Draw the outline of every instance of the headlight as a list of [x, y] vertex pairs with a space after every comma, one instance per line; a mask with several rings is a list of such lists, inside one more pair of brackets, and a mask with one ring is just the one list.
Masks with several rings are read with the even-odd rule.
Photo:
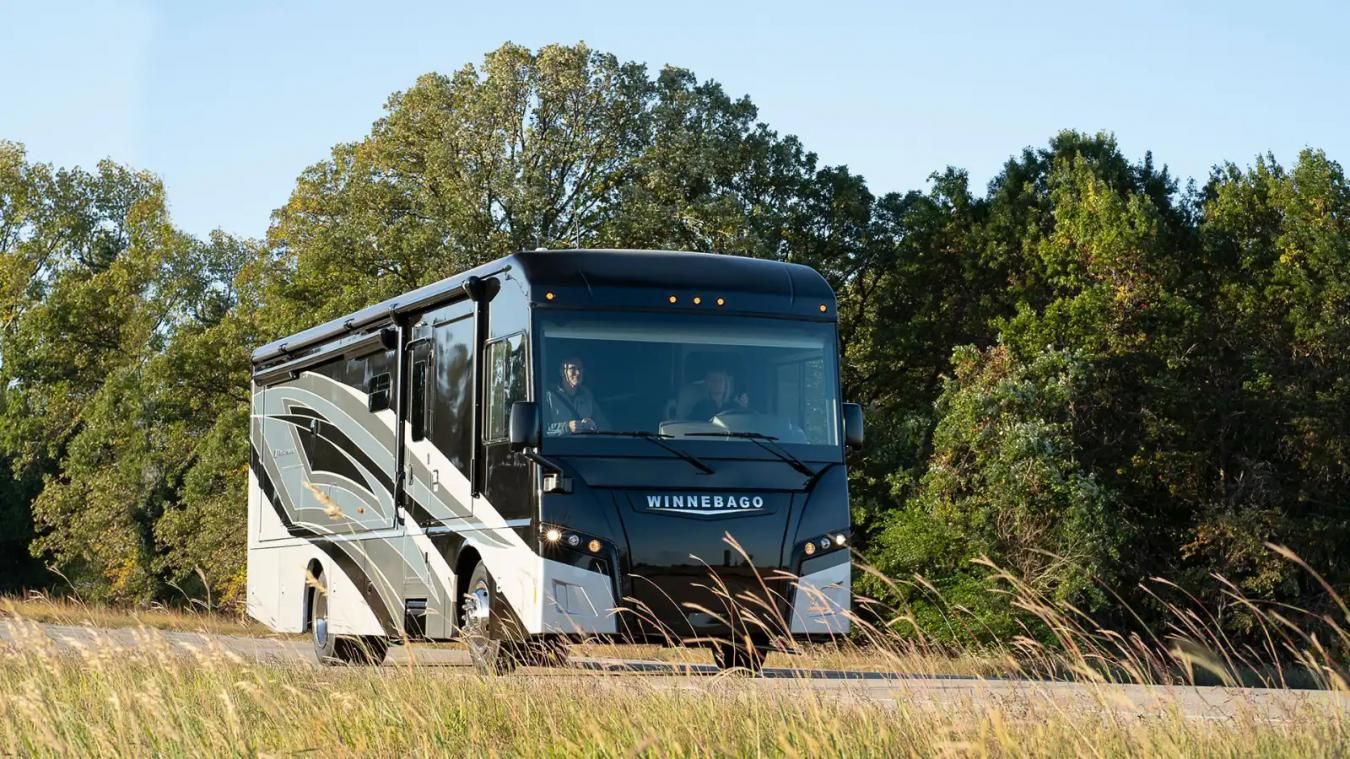
[[545, 544], [562, 548], [574, 550], [580, 553], [600, 554], [605, 551], [607, 543], [597, 538], [562, 526], [552, 525], [541, 525], [540, 534]]
[[828, 533], [805, 541], [800, 546], [801, 553], [809, 557], [822, 553], [847, 547], [849, 542], [849, 536], [846, 531]]

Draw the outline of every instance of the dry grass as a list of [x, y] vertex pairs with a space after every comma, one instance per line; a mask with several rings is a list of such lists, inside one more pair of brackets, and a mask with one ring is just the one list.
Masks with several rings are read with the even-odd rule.
[[1099, 686], [1087, 689], [1099, 708], [1073, 712], [1056, 699], [930, 704], [915, 702], [877, 703], [835, 691], [762, 689], [759, 681], [736, 678], [620, 678], [560, 672], [487, 678], [436, 668], [324, 669], [312, 666], [248, 663], [224, 650], [203, 649], [186, 656], [152, 634], [135, 650], [93, 645], [77, 653], [62, 653], [34, 626], [14, 621], [19, 643], [0, 649], [0, 755], [183, 756], [319, 754], [341, 756], [443, 755], [730, 756], [990, 756], [1250, 755], [1326, 756], [1348, 745], [1350, 721], [1344, 711], [1306, 708], [1277, 716], [1241, 713], [1220, 721], [1187, 719], [1164, 703], [1142, 719], [1117, 717], [1110, 692]]
[[83, 626], [102, 628], [120, 628], [141, 627], [163, 630], [229, 635], [270, 636], [276, 635], [264, 626], [246, 617], [229, 615], [211, 611], [190, 609], [176, 609], [157, 605], [145, 607], [118, 607], [86, 604], [74, 599], [32, 593], [22, 597], [0, 596], [0, 617], [20, 618], [47, 624]]
[[[247, 661], [212, 641], [188, 648], [144, 627], [130, 636], [59, 647], [35, 621], [80, 622], [109, 627], [128, 623], [210, 632], [255, 633], [252, 625], [154, 610], [130, 614], [42, 600], [5, 603], [12, 620], [0, 622], [15, 642], [0, 647], [0, 755], [364, 755], [938, 756], [1316, 756], [1343, 755], [1350, 742], [1350, 690], [1344, 674], [1350, 611], [1333, 588], [1324, 584], [1333, 613], [1307, 614], [1285, 608], [1271, 610], [1233, 590], [1223, 602], [1251, 607], [1267, 642], [1260, 648], [1230, 645], [1198, 599], [1172, 606], [1173, 622], [1141, 635], [1102, 630], [1077, 610], [1057, 605], [1019, 578], [1000, 574], [1000, 585], [1054, 642], [1021, 637], [991, 651], [958, 653], [854, 619], [855, 637], [832, 646], [812, 646], [771, 658], [769, 667], [852, 669], [894, 674], [878, 687], [876, 678], [829, 683], [670, 674], [619, 677], [582, 669], [531, 670], [506, 677], [479, 678], [462, 667], [393, 666], [343, 669]], [[707, 663], [704, 652], [628, 646], [578, 646], [575, 655]], [[1267, 691], [1197, 689], [1197, 679], [1236, 683], [1250, 671]], [[757, 618], [752, 598], [738, 614], [771, 629], [778, 621]], [[972, 680], [924, 682], [914, 675], [968, 676]], [[902, 610], [888, 610], [880, 618], [904, 621]], [[1012, 675], [1026, 681], [981, 680]], [[1323, 691], [1293, 691], [1307, 683]]]
[[[254, 620], [205, 610], [186, 610], [155, 606], [142, 608], [90, 605], [73, 600], [38, 594], [22, 597], [0, 597], [0, 618], [22, 619], [45, 624], [70, 625], [105, 629], [140, 628], [169, 631], [293, 639], [298, 636], [275, 633]], [[1020, 674], [1017, 665], [1005, 656], [968, 654], [953, 657], [921, 652], [911, 646], [858, 645], [846, 639], [835, 645], [803, 645], [793, 653], [771, 653], [766, 663], [769, 668], [798, 669], [820, 669], [866, 672], [899, 672], [937, 676], [1013, 676]], [[582, 657], [652, 661], [662, 663], [712, 665], [708, 649], [608, 643], [574, 645], [572, 655]], [[436, 646], [458, 648], [458, 642]]]

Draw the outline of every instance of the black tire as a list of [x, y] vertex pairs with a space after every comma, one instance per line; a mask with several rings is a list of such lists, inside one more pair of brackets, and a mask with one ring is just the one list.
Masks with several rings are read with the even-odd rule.
[[338, 636], [330, 634], [327, 629], [328, 617], [327, 589], [323, 585], [320, 575], [315, 577], [320, 587], [310, 587], [309, 620], [311, 638], [318, 661], [322, 664], [330, 666], [360, 665], [377, 666], [384, 661], [388, 647], [388, 639], [382, 636]]
[[738, 670], [754, 675], [761, 675], [767, 652], [763, 648], [754, 645], [721, 643], [713, 647], [714, 661], [719, 670], [725, 672]]
[[479, 561], [471, 574], [467, 590], [461, 606], [461, 635], [467, 645], [474, 666], [482, 675], [506, 675], [520, 666], [560, 666], [566, 662], [567, 650], [565, 640], [548, 637], [531, 637], [519, 630], [495, 607], [499, 603], [494, 580], [484, 565]]

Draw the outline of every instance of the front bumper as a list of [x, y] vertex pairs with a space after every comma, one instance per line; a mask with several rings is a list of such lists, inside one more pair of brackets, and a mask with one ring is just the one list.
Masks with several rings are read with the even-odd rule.
[[[654, 616], [651, 609], [632, 608], [631, 599], [615, 599], [613, 578], [599, 572], [544, 558], [542, 578], [542, 628], [536, 632], [580, 637], [612, 637], [668, 643], [725, 635], [730, 631], [725, 625], [709, 622], [707, 613], [691, 608], [682, 613], [669, 609]], [[851, 563], [842, 561], [791, 581], [774, 581], [772, 595], [789, 602], [775, 605], [782, 610], [781, 618], [772, 620], [761, 604], [747, 602], [744, 608], [762, 622], [743, 626], [753, 634], [768, 637], [785, 634], [794, 638], [818, 639], [847, 634], [851, 628]], [[731, 615], [724, 606], [710, 611], [723, 618]]]

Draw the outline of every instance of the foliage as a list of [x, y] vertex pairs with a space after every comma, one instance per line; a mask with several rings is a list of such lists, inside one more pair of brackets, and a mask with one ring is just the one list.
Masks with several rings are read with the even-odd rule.
[[[163, 593], [167, 583], [195, 576], [200, 557], [180, 554], [170, 559], [154, 537], [158, 521], [206, 492], [182, 484], [210, 480], [203, 472], [193, 476], [199, 445], [214, 442], [205, 432], [217, 424], [221, 412], [246, 398], [246, 335], [229, 327], [243, 318], [234, 281], [240, 267], [259, 256], [255, 247], [217, 233], [207, 243], [191, 239], [172, 229], [158, 180], [103, 161], [95, 174], [25, 163], [21, 149], [6, 145], [4, 217], [2, 221], [5, 314], [0, 355], [0, 385], [4, 386], [0, 437], [17, 479], [42, 482], [30, 507], [38, 534], [32, 545], [35, 554], [49, 558], [77, 591], [92, 597], [148, 599]], [[217, 579], [221, 588], [240, 574], [237, 558]], [[232, 536], [239, 532], [233, 523], [224, 531]], [[240, 550], [241, 541], [220, 543]]]
[[[1015, 574], [1037, 592], [1062, 603], [1080, 603], [1090, 611], [1100, 610], [1107, 600], [1095, 583], [1111, 581], [1117, 572], [1121, 545], [1128, 538], [1110, 519], [1119, 510], [1115, 497], [1084, 465], [1075, 442], [1076, 414], [1088, 385], [1086, 363], [1071, 354], [1046, 350], [1024, 364], [1002, 345], [983, 352], [968, 347], [956, 350], [954, 378], [947, 381], [937, 404], [940, 420], [933, 434], [933, 453], [915, 500], [893, 520], [878, 541], [878, 550], [888, 561], [880, 568], [894, 578], [923, 577], [904, 586], [903, 599], [926, 631], [940, 637], [1006, 640], [1019, 632], [1008, 597], [992, 593], [984, 580], [986, 567], [970, 562], [975, 557], [985, 558]], [[932, 594], [963, 607], [975, 619], [944, 620]]]

